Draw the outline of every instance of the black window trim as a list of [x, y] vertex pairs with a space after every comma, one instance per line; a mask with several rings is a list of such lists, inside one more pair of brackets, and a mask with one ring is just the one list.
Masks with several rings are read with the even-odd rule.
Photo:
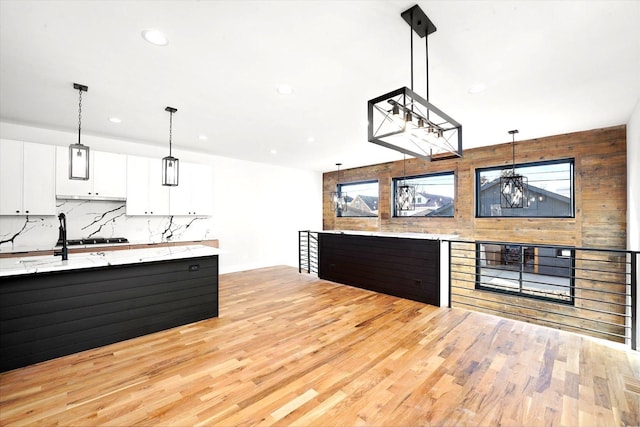
[[[572, 273], [570, 277], [569, 294], [569, 299], [563, 299], [546, 296], [525, 293], [520, 290], [507, 290], [484, 285], [481, 282], [481, 269], [484, 268], [480, 265], [481, 253], [481, 245], [489, 244], [500, 245], [529, 246], [535, 247], [540, 245], [530, 245], [488, 242], [476, 242], [475, 249], [475, 289], [481, 291], [485, 291], [515, 297], [520, 297], [560, 304], [567, 306], [575, 306], [575, 273]], [[571, 272], [575, 271], [575, 247], [566, 246], [544, 245], [542, 247], [562, 249], [569, 249], [571, 252]], [[522, 289], [522, 283], [519, 278], [520, 289]], [[532, 274], [539, 274], [537, 273], [529, 273]]]
[[480, 189], [479, 176], [481, 172], [492, 170], [502, 170], [510, 168], [512, 165], [503, 165], [475, 168], [475, 176], [474, 180], [475, 188], [475, 218], [498, 218], [521, 219], [525, 218], [544, 219], [575, 219], [576, 215], [575, 194], [575, 158], [571, 157], [567, 158], [521, 163], [515, 163], [516, 171], [518, 168], [569, 163], [571, 166], [571, 215], [565, 216], [506, 216], [502, 215], [498, 216], [483, 216], [479, 215], [480, 211]]
[[[451, 218], [455, 217], [456, 196], [457, 180], [457, 176], [456, 171], [450, 170], [452, 171], [444, 171], [431, 173], [394, 177], [391, 178], [391, 202], [392, 218], [400, 218], [404, 219], [409, 218], [414, 219]], [[454, 180], [453, 184], [454, 190], [454, 196], [453, 200], [454, 210], [454, 214], [450, 216], [443, 216], [429, 217], [427, 216], [419, 217], [399, 216], [396, 214], [395, 201], [396, 188], [397, 182], [404, 180], [409, 180], [418, 178], [444, 176], [447, 175], [452, 175]]]
[[[353, 185], [370, 184], [374, 183], [378, 184], [378, 215], [373, 216], [352, 216], [343, 214], [339, 216], [336, 215], [337, 218], [379, 218], [380, 214], [379, 204], [380, 194], [380, 185], [378, 179], [373, 179], [369, 180], [360, 181], [338, 182], [336, 187], [339, 187], [341, 194], [343, 190], [343, 186], [347, 185], [348, 186]], [[348, 196], [348, 190], [347, 193]], [[347, 212], [348, 214], [348, 209]]]

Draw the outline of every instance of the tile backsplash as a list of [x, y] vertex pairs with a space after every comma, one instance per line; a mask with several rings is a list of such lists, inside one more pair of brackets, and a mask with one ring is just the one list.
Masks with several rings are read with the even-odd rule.
[[[201, 240], [217, 238], [212, 233], [212, 221], [210, 217], [165, 216], [125, 216], [126, 208], [124, 201], [67, 200], [56, 200], [56, 213], [65, 213], [67, 225], [67, 239], [124, 237], [133, 243], [154, 243], [170, 241]], [[59, 221], [57, 216], [0, 216], [0, 251], [50, 249], [55, 246], [59, 235]]]

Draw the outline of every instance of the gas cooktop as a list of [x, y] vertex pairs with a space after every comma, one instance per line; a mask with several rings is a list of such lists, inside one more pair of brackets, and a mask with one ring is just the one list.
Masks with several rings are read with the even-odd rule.
[[[90, 237], [92, 238], [74, 239], [67, 239], [67, 246], [88, 245], [106, 244], [123, 243], [129, 243], [128, 239], [123, 237], [112, 237], [108, 238], [94, 237], [96, 238]], [[58, 239], [57, 246], [62, 246], [62, 241]]]

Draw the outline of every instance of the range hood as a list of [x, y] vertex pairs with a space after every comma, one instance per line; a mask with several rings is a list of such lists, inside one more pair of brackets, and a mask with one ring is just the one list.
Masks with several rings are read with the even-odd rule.
[[114, 197], [98, 195], [66, 195], [56, 194], [56, 199], [61, 200], [83, 200], [106, 201], [126, 201], [126, 197]]

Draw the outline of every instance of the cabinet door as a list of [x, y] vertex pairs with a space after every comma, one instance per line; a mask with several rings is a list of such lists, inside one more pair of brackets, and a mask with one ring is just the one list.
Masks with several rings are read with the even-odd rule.
[[56, 147], [51, 145], [28, 143], [24, 143], [23, 152], [24, 165], [23, 172], [23, 210], [25, 214], [36, 215], [56, 215], [55, 200], [55, 165]]
[[22, 210], [23, 162], [23, 145], [21, 142], [9, 140], [0, 140], [0, 215], [16, 215], [23, 214]]
[[148, 158], [148, 193], [149, 199], [148, 210], [150, 215], [169, 215], [170, 213], [169, 205], [170, 197], [170, 187], [162, 185], [162, 164], [161, 159]]
[[212, 208], [213, 190], [213, 173], [212, 169], [209, 165], [199, 164], [194, 164], [191, 175], [191, 213], [195, 215], [211, 215], [213, 210]]
[[192, 215], [193, 213], [192, 199], [191, 199], [193, 183], [192, 184], [193, 168], [198, 165], [185, 162], [180, 162], [179, 177], [179, 185], [175, 187], [170, 187], [170, 215]]
[[127, 186], [126, 215], [144, 215], [148, 214], [149, 199], [148, 192], [148, 180], [149, 176], [148, 167], [148, 159], [142, 157], [132, 156], [127, 156], [127, 162], [126, 185]]
[[91, 163], [95, 154], [93, 151], [90, 151], [90, 175], [89, 180], [73, 180], [69, 179], [69, 148], [58, 146], [56, 149], [55, 162], [56, 160], [55, 193], [57, 196], [68, 197], [79, 197], [91, 195], [93, 191], [93, 179], [94, 169]]
[[111, 198], [125, 199], [127, 195], [127, 159], [125, 155], [97, 151], [92, 153], [93, 185], [93, 195]]

